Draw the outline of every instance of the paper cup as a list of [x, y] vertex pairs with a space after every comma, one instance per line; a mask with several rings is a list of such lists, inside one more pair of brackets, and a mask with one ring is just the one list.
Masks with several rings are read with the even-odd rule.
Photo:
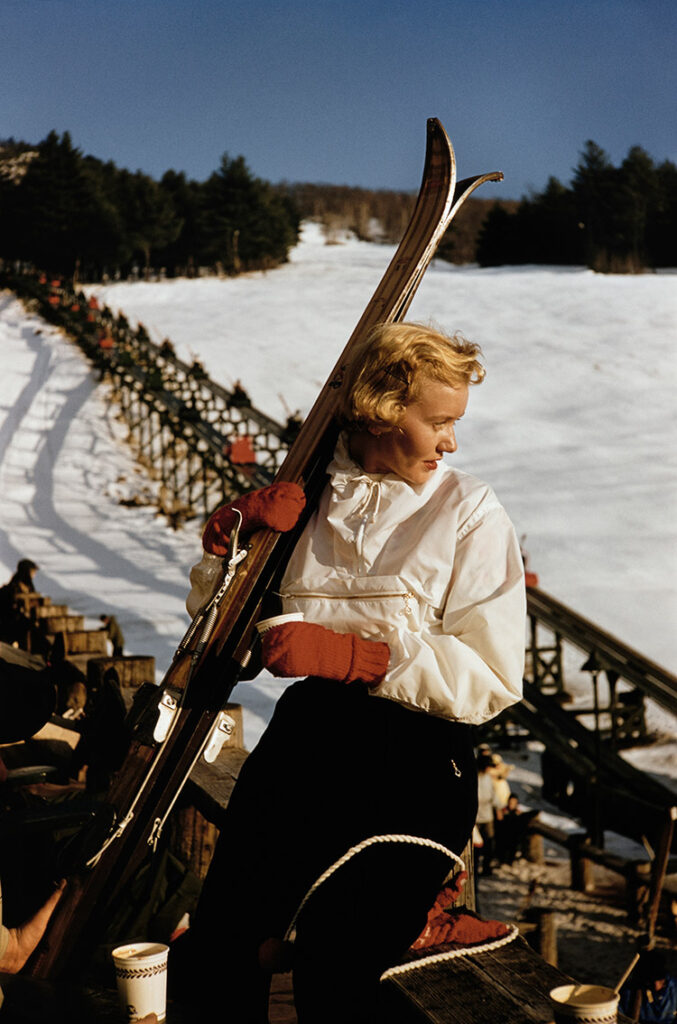
[[556, 1024], [571, 1024], [576, 1021], [580, 1024], [614, 1024], [617, 1020], [619, 997], [613, 989], [601, 986], [568, 984], [550, 990], [550, 998]]
[[262, 620], [256, 624], [256, 629], [261, 637], [269, 630], [275, 626], [288, 622], [299, 622], [304, 621], [304, 617], [303, 613], [287, 613]]
[[156, 1014], [159, 1022], [165, 1021], [166, 1015], [167, 963], [169, 947], [161, 943], [139, 942], [118, 947], [112, 951], [119, 996], [122, 1008], [129, 1022], [136, 1022], [152, 1012]]

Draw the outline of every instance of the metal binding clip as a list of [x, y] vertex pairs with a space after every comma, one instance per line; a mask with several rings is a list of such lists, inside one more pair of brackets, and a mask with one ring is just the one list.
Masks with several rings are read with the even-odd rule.
[[165, 740], [167, 736], [178, 707], [177, 699], [167, 690], [164, 690], [158, 705], [158, 718], [153, 731], [153, 738], [156, 742], [161, 743]]
[[203, 755], [205, 761], [210, 764], [214, 762], [218, 756], [225, 742], [230, 739], [236, 724], [234, 719], [225, 712], [220, 711], [213, 725], [206, 742]]

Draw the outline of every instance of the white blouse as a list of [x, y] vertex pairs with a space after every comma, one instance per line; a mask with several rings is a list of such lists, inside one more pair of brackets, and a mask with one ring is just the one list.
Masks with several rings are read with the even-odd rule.
[[479, 725], [521, 699], [525, 640], [525, 595], [522, 559], [512, 524], [490, 488], [473, 477], [440, 462], [428, 482], [414, 486], [393, 475], [366, 474], [349, 456], [345, 435], [341, 435], [329, 470], [330, 482], [291, 556], [281, 587], [284, 612], [302, 612], [306, 621], [388, 643], [391, 654], [387, 677], [369, 693], [445, 718]]

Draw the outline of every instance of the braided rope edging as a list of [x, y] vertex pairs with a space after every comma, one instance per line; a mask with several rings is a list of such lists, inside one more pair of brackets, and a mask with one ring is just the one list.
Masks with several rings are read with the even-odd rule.
[[423, 846], [439, 851], [455, 862], [464, 871], [466, 866], [460, 857], [443, 845], [434, 841], [420, 837], [403, 834], [389, 834], [373, 836], [352, 847], [340, 858], [320, 875], [307, 892], [298, 907], [285, 934], [284, 941], [293, 941], [292, 936], [295, 930], [297, 920], [302, 910], [317, 889], [333, 874], [348, 861], [368, 847], [378, 843], [402, 843]]
[[507, 935], [483, 944], [449, 951], [424, 957], [405, 964], [398, 965], [388, 969], [380, 976], [382, 981], [394, 976], [406, 973], [423, 967], [441, 963], [445, 961], [461, 957], [479, 954], [497, 949], [513, 941], [519, 934], [519, 929], [511, 924]]

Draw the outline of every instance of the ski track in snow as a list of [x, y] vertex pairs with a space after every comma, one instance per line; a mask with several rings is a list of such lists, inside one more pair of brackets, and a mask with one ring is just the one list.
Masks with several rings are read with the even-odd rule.
[[[473, 391], [454, 462], [494, 485], [526, 543], [543, 588], [669, 669], [675, 664], [677, 604], [677, 481], [673, 398], [677, 385], [677, 298], [674, 275], [602, 276], [578, 268], [457, 268], [437, 261], [426, 273], [409, 318], [435, 321], [448, 330], [459, 329], [483, 346], [488, 370], [486, 383]], [[153, 486], [124, 443], [126, 431], [79, 350], [5, 294], [0, 297], [0, 340], [5, 364], [0, 383], [0, 559], [8, 579], [20, 557], [31, 557], [40, 565], [39, 589], [91, 618], [106, 610], [118, 616], [131, 652], [154, 655], [161, 676], [188, 622], [184, 607], [189, 568], [199, 553], [199, 524], [193, 521], [176, 533], [150, 508], [122, 508], [118, 499], [152, 491]], [[86, 289], [134, 321], [142, 320], [156, 341], [169, 336], [183, 360], [199, 358], [214, 379], [228, 387], [239, 378], [261, 410], [281, 421], [296, 408], [307, 412], [376, 286], [394, 249], [347, 239], [340, 245], [326, 246], [316, 225], [305, 225], [302, 241], [285, 267], [238, 278], [122, 283]], [[285, 684], [265, 676], [237, 688], [234, 697], [245, 705], [247, 744], [253, 745]]]

